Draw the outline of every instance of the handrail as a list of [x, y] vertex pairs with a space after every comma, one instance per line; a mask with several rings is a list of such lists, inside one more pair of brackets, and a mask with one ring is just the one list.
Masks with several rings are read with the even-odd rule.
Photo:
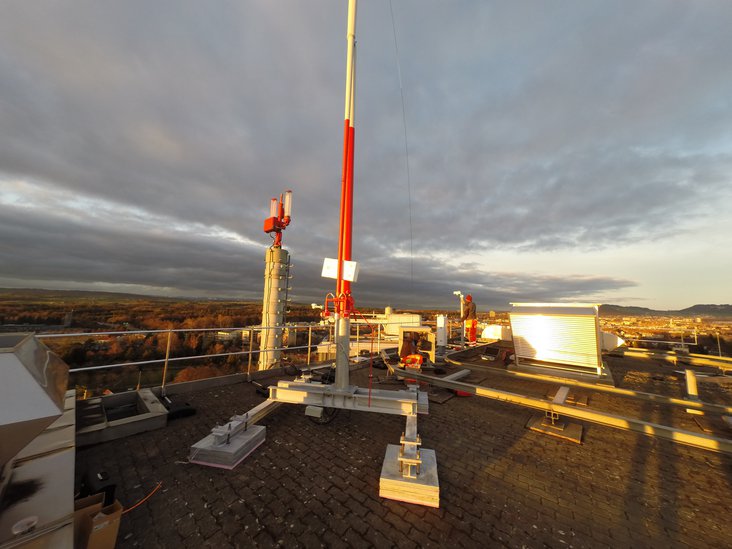
[[161, 329], [148, 329], [121, 331], [93, 332], [35, 334], [37, 338], [41, 339], [71, 337], [78, 337], [108, 335], [117, 335], [121, 336], [126, 335], [163, 333], [198, 332], [211, 332], [213, 331], [228, 332], [256, 330], [266, 330], [288, 328], [306, 328], [320, 326], [319, 324], [287, 324], [283, 326], [258, 326], [215, 328], [183, 328]]
[[[249, 356], [251, 365], [251, 356], [255, 353], [261, 352], [261, 349], [252, 349], [253, 334], [258, 331], [283, 328], [283, 326], [257, 326], [235, 327], [190, 328], [151, 329], [145, 329], [118, 331], [55, 333], [35, 334], [40, 339], [54, 339], [107, 336], [123, 337], [133, 335], [169, 334], [168, 347], [165, 358], [71, 368], [68, 373], [81, 373], [129, 367], [140, 367], [148, 365], [164, 365], [162, 386], [164, 386], [168, 363], [175, 362], [234, 356]], [[169, 357], [170, 334], [175, 333], [229, 332], [249, 332], [249, 349], [245, 350], [175, 357]], [[286, 324], [284, 327], [295, 330], [308, 329], [308, 345], [281, 347], [270, 350], [277, 351], [295, 351], [307, 349], [308, 353], [307, 363], [309, 364], [313, 346], [318, 347], [322, 344], [332, 345], [332, 343], [325, 341], [312, 346], [312, 331], [321, 329], [327, 330], [331, 327], [327, 324], [315, 323], [301, 323], [299, 324]], [[382, 338], [381, 330], [375, 330], [371, 324], [372, 333], [364, 336], [373, 340], [377, 338], [380, 345]], [[396, 324], [401, 326], [403, 322], [382, 322], [378, 325]]]
[[[97, 370], [117, 368], [121, 367], [138, 366], [149, 364], [163, 363], [167, 360], [164, 358], [144, 361], [140, 361], [114, 364], [108, 365], [92, 366], [80, 368], [69, 369], [69, 373], [84, 372]], [[247, 355], [256, 352], [261, 352], [258, 348], [257, 350], [239, 351], [224, 353], [216, 353], [201, 355], [196, 355], [168, 358], [168, 362], [191, 360], [197, 359], [241, 355]], [[296, 347], [285, 347], [269, 350], [274, 351], [283, 350], [287, 351], [310, 348], [307, 346], [300, 346]]]
[[[142, 373], [143, 366], [154, 365], [162, 365], [162, 376], [161, 387], [165, 387], [169, 363], [235, 356], [249, 356], [247, 374], [250, 375], [253, 354], [262, 351], [254, 348], [254, 333], [275, 329], [308, 330], [308, 345], [279, 347], [271, 351], [301, 351], [307, 349], [307, 364], [310, 364], [313, 347], [321, 348], [322, 344], [329, 348], [334, 344], [326, 339], [314, 345], [312, 341], [313, 330], [329, 330], [333, 327], [329, 322], [318, 322], [287, 324], [283, 326], [263, 326], [259, 325], [235, 327], [176, 328], [158, 329], [114, 330], [87, 332], [37, 333], [36, 338], [47, 340], [105, 337], [117, 338], [131, 336], [169, 334], [164, 358], [70, 368], [69, 373], [78, 373], [103, 371], [129, 367], [138, 367]], [[245, 345], [245, 333], [249, 334], [249, 349], [229, 352], [170, 357], [171, 334], [176, 333], [210, 333], [212, 332], [233, 333], [242, 332], [241, 343]], [[382, 327], [393, 325], [405, 325], [404, 321], [390, 321], [373, 318], [365, 322], [371, 329], [371, 334], [361, 334], [357, 325], [357, 341], [359, 336], [376, 342], [379, 349], [385, 336], [382, 332]], [[408, 321], [407, 325], [414, 324]]]
[[[116, 331], [48, 333], [37, 333], [36, 337], [40, 339], [45, 339], [71, 337], [81, 337], [107, 335], [119, 335], [117, 336], [140, 334], [150, 334], [174, 332], [174, 333], [185, 332], [208, 332], [217, 331], [226, 332], [258, 330], [269, 330], [287, 328], [319, 328], [327, 329], [331, 325], [328, 323], [322, 324], [318, 322], [313, 323], [295, 324], [287, 324], [279, 326], [260, 326], [260, 325], [240, 327], [198, 328], [145, 329]], [[388, 325], [404, 325], [404, 322], [376, 322], [373, 324]]]

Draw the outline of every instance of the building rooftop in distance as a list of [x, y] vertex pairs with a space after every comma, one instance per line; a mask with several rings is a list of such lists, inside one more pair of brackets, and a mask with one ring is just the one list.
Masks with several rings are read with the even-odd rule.
[[[179, 396], [196, 408], [197, 415], [170, 421], [166, 428], [77, 450], [77, 480], [86, 471], [106, 471], [117, 484], [117, 496], [126, 508], [143, 498], [162, 480], [162, 488], [141, 505], [123, 516], [117, 547], [360, 547], [659, 547], [728, 547], [732, 536], [732, 457], [634, 433], [586, 423], [581, 446], [525, 429], [532, 410], [478, 397], [454, 397], [442, 403], [430, 402], [429, 415], [419, 417], [418, 428], [425, 447], [436, 450], [440, 485], [440, 509], [436, 509], [379, 498], [379, 478], [387, 444], [397, 444], [404, 427], [404, 417], [343, 411], [327, 426], [310, 422], [301, 406], [283, 405], [259, 423], [267, 427], [267, 441], [233, 471], [188, 464], [189, 447], [235, 413], [243, 413], [263, 400], [251, 384], [239, 383]], [[682, 397], [682, 384], [670, 366], [648, 360], [607, 357], [617, 386]], [[592, 408], [701, 432], [690, 414], [655, 405], [583, 390]], [[510, 378], [476, 362], [468, 382], [544, 397], [558, 385]], [[731, 404], [732, 384], [698, 384], [703, 401]], [[373, 371], [380, 388], [397, 388], [383, 370]], [[368, 386], [368, 370], [354, 372], [351, 381]], [[713, 434], [730, 438], [730, 431]]]

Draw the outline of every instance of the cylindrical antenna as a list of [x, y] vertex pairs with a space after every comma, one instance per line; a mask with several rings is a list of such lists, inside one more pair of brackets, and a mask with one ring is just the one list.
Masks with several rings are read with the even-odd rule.
[[271, 199], [270, 208], [270, 217], [278, 217], [278, 206], [279, 206], [277, 198], [273, 198]]
[[284, 217], [291, 217], [292, 201], [292, 190], [287, 190], [284, 194]]

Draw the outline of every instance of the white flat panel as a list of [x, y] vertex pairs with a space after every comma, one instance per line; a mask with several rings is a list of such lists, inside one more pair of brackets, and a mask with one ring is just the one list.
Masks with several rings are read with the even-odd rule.
[[[325, 258], [324, 261], [321, 276], [327, 278], [337, 279], [338, 275], [338, 260], [331, 258]], [[348, 261], [344, 261], [343, 270], [343, 279], [352, 282], [357, 282], [359, 267], [357, 262]]]

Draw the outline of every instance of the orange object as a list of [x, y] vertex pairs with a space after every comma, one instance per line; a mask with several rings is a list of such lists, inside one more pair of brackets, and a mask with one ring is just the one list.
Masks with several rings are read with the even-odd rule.
[[[411, 354], [403, 358], [402, 362], [405, 369], [409, 370], [410, 369], [420, 372], [421, 368], [424, 358], [421, 354]], [[405, 381], [411, 383], [416, 383], [418, 380], [414, 379], [405, 378]]]
[[467, 337], [469, 343], [474, 344], [476, 343], [477, 329], [477, 319], [470, 319], [466, 321]]

